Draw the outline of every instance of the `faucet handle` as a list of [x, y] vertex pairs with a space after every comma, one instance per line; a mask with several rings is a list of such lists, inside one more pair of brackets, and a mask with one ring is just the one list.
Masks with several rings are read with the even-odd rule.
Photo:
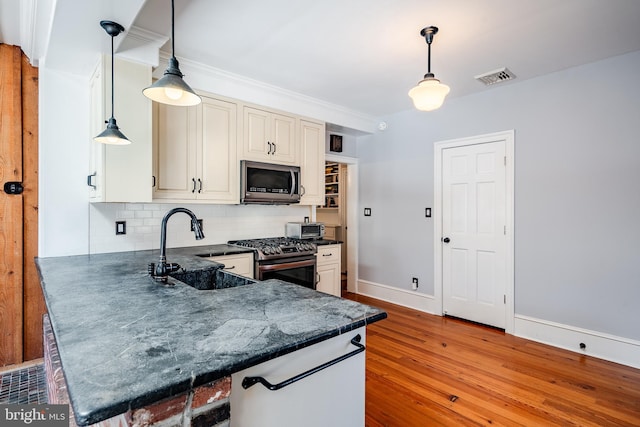
[[165, 263], [166, 273], [168, 273], [177, 271], [182, 267], [177, 263], [167, 263], [166, 265]]

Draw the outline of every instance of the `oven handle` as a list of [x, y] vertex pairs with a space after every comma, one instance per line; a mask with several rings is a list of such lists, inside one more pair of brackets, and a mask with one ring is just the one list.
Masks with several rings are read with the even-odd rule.
[[315, 265], [316, 262], [315, 258], [309, 260], [295, 261], [283, 263], [276, 264], [260, 265], [259, 268], [262, 271], [282, 270], [300, 267], [306, 267], [310, 266]]
[[360, 343], [362, 337], [358, 334], [349, 342], [358, 348], [357, 349], [309, 370], [288, 379], [277, 384], [273, 384], [269, 382], [263, 377], [259, 376], [255, 377], [251, 376], [243, 378], [242, 382], [242, 386], [245, 390], [258, 383], [260, 383], [268, 389], [272, 391], [276, 391], [305, 378], [318, 372], [358, 354], [365, 351], [365, 346]]

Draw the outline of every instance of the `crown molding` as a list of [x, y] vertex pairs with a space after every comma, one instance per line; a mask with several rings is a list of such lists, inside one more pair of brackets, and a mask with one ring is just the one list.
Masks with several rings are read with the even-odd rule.
[[[216, 86], [228, 88], [240, 86], [253, 94], [259, 93], [269, 95], [270, 100], [274, 97], [305, 105], [307, 109], [318, 113], [316, 114], [304, 113], [304, 115], [327, 122], [339, 124], [365, 133], [374, 133], [377, 128], [378, 120], [372, 116], [335, 104], [247, 77], [233, 73], [188, 59], [177, 57], [182, 72], [186, 74], [185, 69], [192, 73], [207, 76], [208, 81], [217, 81], [225, 83]], [[223, 91], [199, 86], [190, 81], [192, 87], [230, 97], [260, 104], [264, 96], [254, 96], [248, 95], [244, 97], [240, 96], [236, 93], [220, 93]], [[163, 63], [168, 61], [171, 53], [160, 51], [160, 59]], [[341, 117], [348, 117], [351, 124], [345, 124], [338, 120]], [[276, 105], [265, 105], [274, 108], [282, 108]]]
[[168, 36], [150, 31], [140, 27], [132, 26], [126, 33], [116, 48], [119, 57], [129, 59], [151, 65], [153, 67], [157, 67], [159, 63], [160, 50], [165, 43], [169, 40]]

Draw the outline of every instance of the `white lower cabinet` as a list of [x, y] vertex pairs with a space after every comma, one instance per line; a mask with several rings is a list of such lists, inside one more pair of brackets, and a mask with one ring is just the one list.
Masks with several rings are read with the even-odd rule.
[[246, 377], [261, 376], [272, 384], [277, 384], [358, 349], [351, 341], [355, 336], [360, 335], [360, 344], [365, 345], [366, 329], [362, 327], [330, 339], [232, 374], [232, 389], [230, 398], [231, 414], [230, 427], [328, 427], [363, 427], [365, 414], [365, 350], [273, 392], [259, 382], [245, 389], [242, 384]]
[[330, 245], [318, 246], [317, 255], [317, 267], [318, 281], [316, 285], [316, 290], [341, 297], [341, 270], [340, 266], [341, 258], [341, 244]]
[[206, 258], [207, 259], [226, 265], [225, 266], [224, 270], [235, 274], [253, 279], [254, 277], [254, 260], [253, 253], [242, 253], [244, 254], [239, 254], [215, 256]]

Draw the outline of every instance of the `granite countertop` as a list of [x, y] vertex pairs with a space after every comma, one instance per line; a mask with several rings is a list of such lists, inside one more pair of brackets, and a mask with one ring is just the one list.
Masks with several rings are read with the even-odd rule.
[[[270, 280], [223, 289], [198, 290], [179, 281], [173, 286], [159, 285], [147, 276], [147, 263], [157, 261], [158, 251], [130, 252], [37, 259], [45, 298], [77, 422], [81, 425], [91, 424], [179, 393], [257, 364], [385, 318], [387, 313], [379, 309], [277, 280]], [[252, 251], [228, 245], [213, 245], [167, 250], [167, 261], [180, 263], [185, 270], [218, 269], [223, 265], [194, 256], [198, 254], [223, 255]]]

